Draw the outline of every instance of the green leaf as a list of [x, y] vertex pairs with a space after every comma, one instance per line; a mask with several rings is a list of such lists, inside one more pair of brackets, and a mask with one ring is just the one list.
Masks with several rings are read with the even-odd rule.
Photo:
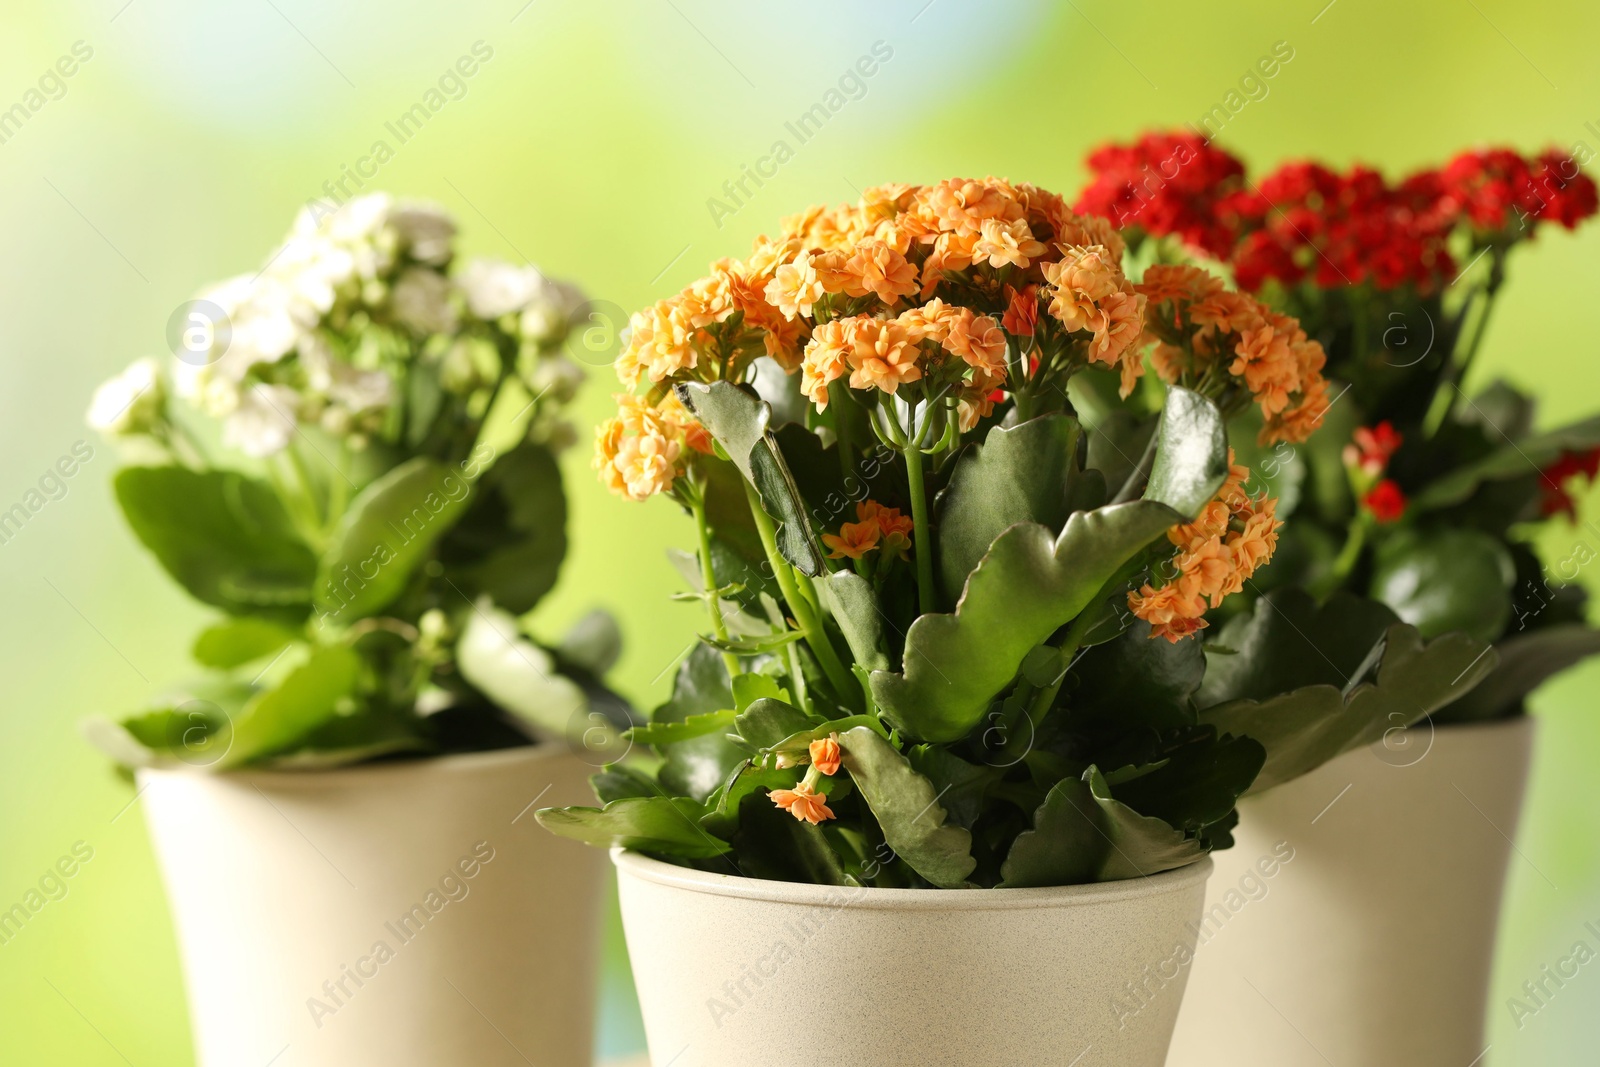
[[1218, 632], [1214, 642], [1233, 651], [1231, 655], [1210, 655], [1196, 701], [1201, 708], [1241, 699], [1263, 700], [1311, 684], [1326, 684], [1342, 691], [1353, 680], [1398, 618], [1389, 608], [1378, 602], [1343, 591], [1336, 592], [1319, 606], [1309, 594], [1298, 588], [1282, 588], [1257, 599], [1250, 612], [1230, 619]]
[[840, 736], [845, 766], [881, 828], [889, 847], [927, 881], [943, 889], [963, 886], [977, 863], [971, 855], [971, 834], [948, 821], [932, 782], [914, 770], [909, 761], [877, 733], [864, 726], [850, 729]]
[[1402, 730], [1470, 691], [1494, 666], [1498, 659], [1489, 644], [1461, 633], [1450, 633], [1425, 644], [1415, 629], [1401, 622], [1390, 626], [1371, 659], [1381, 655], [1375, 681], [1359, 681], [1369, 670], [1364, 664], [1343, 687], [1322, 683], [1282, 692], [1263, 700], [1239, 699], [1201, 710], [1199, 720], [1223, 733], [1254, 738], [1266, 748], [1266, 763], [1249, 791], [1253, 794], [1303, 775], [1344, 752], [1375, 742], [1392, 730]]
[[589, 702], [580, 686], [559, 672], [553, 656], [520, 633], [516, 618], [483, 600], [473, 606], [455, 650], [456, 665], [464, 679], [498, 706], [519, 716], [547, 738], [569, 736], [577, 726], [591, 751], [625, 747], [608, 739], [592, 739], [582, 715]]
[[868, 670], [887, 670], [891, 666], [883, 616], [877, 600], [877, 595], [869, 581], [853, 571], [839, 571], [818, 582], [816, 586], [849, 645], [855, 663]]
[[1100, 608], [1096, 595], [1119, 570], [1173, 524], [1187, 520], [1216, 493], [1226, 475], [1226, 446], [1221, 415], [1210, 402], [1180, 389], [1172, 389], [1163, 415], [1162, 440], [1144, 499], [1072, 514], [1058, 538], [1042, 525], [1021, 522], [1002, 532], [971, 576], [954, 613], [921, 615], [908, 631], [902, 675], [878, 670], [871, 675], [871, 690], [881, 710], [899, 729], [921, 740], [946, 743], [963, 737], [981, 722], [993, 698], [1012, 680], [1025, 656], [1088, 607]]
[[[1121, 488], [1135, 470], [1152, 434], [1156, 432], [1159, 420], [1155, 418], [1140, 418], [1129, 411], [1118, 409], [1099, 422], [1088, 435], [1086, 462], [1088, 469], [1099, 472], [1113, 492]], [[1078, 375], [1071, 380], [1075, 382], [1088, 376]]]
[[497, 605], [519, 615], [529, 612], [555, 585], [568, 545], [567, 530], [568, 507], [556, 458], [545, 446], [525, 442], [500, 457], [478, 482], [465, 513], [439, 544], [439, 557], [448, 578], [470, 599], [487, 594]]
[[1153, 874], [1194, 863], [1206, 853], [1206, 847], [1156, 818], [1144, 816], [1114, 798], [1098, 769], [1091, 766], [1082, 779], [1066, 778], [1055, 784], [1035, 813], [1033, 828], [1017, 836], [1001, 868], [1003, 888], [1060, 886], [1119, 880]]
[[253, 616], [243, 616], [214, 624], [200, 633], [192, 649], [192, 657], [202, 665], [220, 669], [231, 669], [276, 653], [300, 638], [297, 632], [265, 618]]
[[724, 730], [733, 723], [736, 713], [732, 708], [709, 713], [692, 715], [679, 722], [658, 722], [647, 725], [634, 727], [626, 731], [624, 736], [636, 742], [658, 746], [681, 742]]
[[908, 754], [912, 767], [931, 782], [935, 788], [941, 804], [946, 805], [950, 821], [970, 831], [982, 812], [988, 787], [1002, 777], [1002, 772], [994, 767], [971, 764], [951, 753], [949, 749], [941, 746], [922, 745], [912, 748]]
[[752, 702], [735, 720], [735, 730], [744, 740], [758, 748], [768, 748], [776, 745], [792, 735], [813, 729], [813, 722], [804, 712], [781, 700], [763, 697]]
[[607, 803], [603, 808], [583, 807], [549, 808], [536, 811], [536, 817], [541, 825], [558, 835], [602, 847], [623, 847], [647, 853], [667, 855], [688, 859], [702, 859], [722, 855], [731, 850], [728, 843], [713, 836], [698, 824], [705, 812], [701, 804], [684, 797], [648, 797], [627, 797]]
[[[726, 780], [734, 767], [743, 762], [747, 754], [722, 734], [709, 734], [665, 747], [665, 761], [659, 773], [660, 782], [669, 792], [688, 796], [702, 802]], [[654, 710], [651, 723], [682, 722], [691, 716], [715, 712], [735, 706], [726, 665], [717, 651], [704, 643], [697, 643], [675, 676], [672, 699]]]
[[322, 611], [346, 624], [380, 611], [404, 591], [415, 569], [429, 556], [434, 545], [465, 512], [472, 486], [462, 474], [430, 458], [418, 456], [404, 462], [366, 486], [353, 500], [339, 523], [322, 558], [316, 580], [316, 604]]
[[1406, 622], [1416, 627], [1425, 638], [1461, 630], [1489, 642], [1502, 635], [1512, 612], [1512, 588], [1516, 579], [1515, 565], [1502, 542], [1482, 532], [1458, 528], [1403, 531], [1385, 540], [1377, 551], [1370, 595], [1386, 603]]
[[1174, 642], [1150, 638], [1150, 624], [1136, 619], [1120, 637], [1083, 652], [1073, 669], [1078, 684], [1072, 691], [1070, 707], [1073, 722], [1106, 723], [1121, 733], [1139, 725], [1162, 731], [1195, 723], [1193, 700], [1207, 669], [1203, 647], [1197, 639]]
[[228, 752], [214, 765], [221, 769], [240, 766], [289, 749], [302, 742], [308, 734], [334, 717], [341, 703], [353, 693], [362, 664], [354, 651], [340, 645], [315, 649], [304, 663], [288, 674], [278, 686], [255, 695], [232, 720]]
[[739, 804], [737, 829], [733, 838], [740, 871], [748, 877], [826, 885], [844, 885], [850, 882], [839, 857], [825, 837], [821, 828], [796, 819], [771, 803], [766, 796], [744, 794]]
[[727, 381], [707, 383], [686, 383], [676, 386], [679, 398], [724, 449], [740, 471], [758, 491], [765, 511], [778, 523], [777, 540], [781, 554], [801, 572], [813, 578], [823, 573], [826, 565], [809, 518], [809, 512], [769, 428], [770, 408], [749, 392]]
[[1433, 717], [1436, 724], [1490, 720], [1517, 713], [1528, 695], [1551, 677], [1600, 651], [1600, 631], [1579, 623], [1566, 623], [1533, 630], [1504, 639], [1494, 645], [1500, 663], [1472, 690]]
[[1017, 522], [1032, 522], [1058, 532], [1070, 512], [1069, 499], [1075, 478], [1082, 431], [1075, 418], [1051, 413], [1012, 427], [991, 427], [983, 443], [970, 446], [959, 455], [948, 485], [935, 502], [939, 573], [947, 601], [955, 601], [970, 574], [1002, 531]]
[[1159, 501], [1187, 517], [1196, 515], [1215, 495], [1229, 473], [1226, 421], [1212, 402], [1199, 394], [1179, 387], [1170, 387], [1168, 391], [1159, 426], [1157, 451], [1143, 499]]
[[649, 797], [665, 795], [654, 779], [631, 767], [621, 764], [611, 764], [590, 777], [590, 786], [602, 803], [630, 797]]
[[1451, 506], [1467, 500], [1482, 482], [1525, 476], [1552, 463], [1565, 452], [1582, 452], [1600, 446], [1600, 416], [1594, 416], [1576, 423], [1515, 441], [1508, 441], [1487, 456], [1435, 480], [1425, 489], [1411, 498], [1410, 506], [1416, 512]]
[[117, 499], [134, 533], [176, 581], [197, 599], [233, 614], [265, 613], [294, 623], [307, 615], [317, 563], [311, 550], [300, 540], [274, 491], [262, 482], [231, 471], [199, 471], [170, 467], [129, 467], [118, 472], [113, 483]]
[[302, 770], [318, 770], [351, 765], [381, 756], [402, 752], [428, 752], [434, 749], [433, 743], [418, 732], [416, 719], [391, 712], [363, 709], [347, 715], [337, 715], [311, 730], [288, 752], [271, 760], [274, 768]]
[[1118, 799], [1145, 815], [1155, 817], [1175, 828], [1186, 831], [1199, 831], [1223, 820], [1233, 811], [1236, 802], [1249, 788], [1265, 762], [1265, 748], [1254, 739], [1241, 737], [1219, 737], [1213, 729], [1181, 731], [1161, 753], [1162, 765], [1113, 789]]

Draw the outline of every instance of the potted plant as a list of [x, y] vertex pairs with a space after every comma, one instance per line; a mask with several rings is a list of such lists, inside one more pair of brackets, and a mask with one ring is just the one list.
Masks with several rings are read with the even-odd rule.
[[[1570, 229], [1596, 211], [1596, 187], [1572, 158], [1555, 151], [1530, 159], [1506, 149], [1474, 151], [1395, 183], [1360, 165], [1340, 174], [1316, 163], [1292, 163], [1252, 182], [1240, 161], [1195, 136], [1155, 136], [1092, 155], [1094, 178], [1077, 207], [1130, 225], [1146, 258], [1198, 252], [1223, 262], [1243, 289], [1298, 321], [1323, 344], [1338, 395], [1322, 432], [1300, 449], [1267, 458], [1241, 447], [1258, 469], [1268, 469], [1288, 523], [1274, 564], [1261, 572], [1218, 638], [1229, 645], [1276, 645], [1288, 679], [1304, 687], [1248, 709], [1259, 725], [1225, 724], [1266, 744], [1269, 765], [1244, 802], [1236, 852], [1220, 861], [1191, 999], [1175, 1042], [1173, 1063], [1196, 1065], [1270, 1056], [1274, 1063], [1468, 1063], [1479, 1057], [1499, 902], [1529, 764], [1533, 731], [1524, 700], [1542, 681], [1600, 649], [1576, 573], [1594, 553], [1583, 543], [1543, 560], [1536, 547], [1541, 525], [1574, 512], [1571, 483], [1600, 466], [1600, 418], [1536, 431], [1534, 401], [1503, 382], [1464, 391], [1514, 250], [1554, 222]], [[1312, 711], [1318, 686], [1342, 686], [1350, 658], [1340, 651], [1397, 618], [1427, 637], [1456, 631], [1493, 644], [1493, 667], [1478, 686], [1412, 729], [1400, 719], [1372, 751], [1353, 753], [1292, 784], [1271, 773], [1276, 726]], [[1220, 897], [1259, 876], [1249, 865], [1282, 847], [1299, 858], [1244, 919]], [[1151, 166], [1172, 181], [1148, 181]]]
[[305, 1064], [502, 1062], [509, 1045], [545, 1064], [590, 1064], [594, 922], [603, 868], [583, 850], [530, 830], [529, 805], [576, 792], [629, 720], [627, 708], [600, 681], [618, 650], [614, 624], [593, 615], [553, 648], [538, 644], [518, 622], [554, 584], [566, 546], [565, 503], [555, 453], [574, 436], [560, 412], [583, 376], [559, 353], [568, 323], [581, 317], [580, 295], [529, 268], [479, 260], [456, 269], [453, 222], [436, 208], [375, 195], [306, 210], [260, 270], [214, 287], [173, 316], [174, 363], [141, 360], [96, 392], [89, 421], [126, 447], [114, 494], [134, 534], [190, 596], [222, 613], [193, 643], [203, 674], [122, 719], [90, 721], [87, 735], [134, 775], [168, 890], [186, 975], [198, 1058], [202, 1064], [265, 1063], [290, 1049]]
[[[1328, 407], [1320, 349], [1295, 324], [1195, 267], [1166, 267], [1129, 278], [1118, 232], [1038, 187], [994, 179], [874, 187], [853, 207], [813, 208], [676, 295], [632, 317], [617, 417], [599, 427], [595, 466], [623, 497], [669, 496], [696, 520], [698, 548], [678, 561], [710, 628], [679, 668], [671, 699], [631, 732], [636, 758], [594, 777], [602, 807], [547, 807], [538, 819], [554, 832], [614, 849], [626, 932], [653, 1061], [762, 1062], [784, 1053], [818, 1065], [923, 1061], [1161, 1064], [1177, 1013], [1211, 849], [1228, 845], [1235, 803], [1264, 765], [1262, 744], [1205, 721], [1206, 618], [1273, 556], [1280, 523], [1272, 496], [1244, 489], [1251, 472], [1230, 462], [1225, 423], [1254, 411], [1264, 441], [1301, 442]], [[1415, 684], [1403, 693], [1381, 676], [1340, 706], [1341, 728], [1377, 729], [1411, 697], [1440, 702], [1482, 645], [1421, 642], [1410, 638], [1384, 665]], [[1318, 722], [1305, 724], [1304, 749], [1338, 749]]]

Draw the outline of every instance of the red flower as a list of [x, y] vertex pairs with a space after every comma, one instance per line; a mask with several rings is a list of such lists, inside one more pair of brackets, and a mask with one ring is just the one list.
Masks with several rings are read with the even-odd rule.
[[1530, 160], [1509, 149], [1498, 148], [1461, 153], [1440, 172], [1443, 211], [1457, 218], [1464, 218], [1480, 232], [1517, 232], [1543, 221], [1554, 221], [1569, 229], [1597, 211], [1597, 192], [1595, 184], [1569, 155], [1552, 150]]
[[1357, 427], [1352, 436], [1352, 443], [1346, 446], [1343, 452], [1343, 460], [1346, 466], [1360, 469], [1369, 475], [1376, 476], [1385, 470], [1389, 461], [1402, 443], [1402, 435], [1386, 420], [1371, 428]]
[[1402, 517], [1407, 505], [1407, 499], [1397, 483], [1391, 479], [1383, 479], [1365, 496], [1363, 503], [1378, 523], [1382, 524], [1395, 522]]
[[1154, 235], [1176, 234], [1184, 241], [1219, 258], [1227, 257], [1237, 238], [1237, 228], [1227, 208], [1231, 196], [1242, 189], [1244, 169], [1241, 160], [1217, 148], [1197, 133], [1186, 132], [1167, 134], [1149, 133], [1130, 145], [1106, 145], [1093, 152], [1086, 161], [1094, 176], [1073, 207], [1079, 213], [1103, 216], [1119, 226], [1135, 226]]
[[1568, 483], [1573, 478], [1582, 474], [1592, 486], [1600, 470], [1600, 447], [1584, 452], [1567, 452], [1541, 471], [1541, 514], [1546, 517], [1564, 513], [1571, 521], [1576, 521], [1576, 504], [1568, 488]]

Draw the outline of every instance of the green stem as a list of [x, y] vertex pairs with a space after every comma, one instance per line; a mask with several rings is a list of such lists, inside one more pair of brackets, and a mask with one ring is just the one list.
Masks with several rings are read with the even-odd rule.
[[1311, 591], [1319, 600], [1326, 597], [1343, 585], [1359, 559], [1372, 523], [1370, 513], [1362, 509], [1351, 523], [1345, 543], [1330, 570], [1321, 580], [1313, 584]]
[[[713, 568], [710, 531], [707, 519], [703, 495], [697, 494], [692, 498], [691, 509], [697, 526], [702, 583], [713, 632], [718, 641], [726, 644], [729, 636], [722, 612]], [[741, 673], [738, 657], [730, 651], [724, 650], [722, 654], [730, 679]]]
[[1453, 411], [1456, 399], [1486, 335], [1488, 323], [1503, 276], [1500, 253], [1492, 252], [1491, 277], [1484, 290], [1483, 306], [1473, 326], [1472, 338], [1459, 358], [1452, 359], [1452, 366], [1442, 375], [1440, 383], [1426, 415], [1423, 429], [1425, 437], [1431, 439], [1442, 427]]
[[799, 587], [795, 573], [777, 550], [775, 525], [763, 508], [755, 487], [745, 480], [744, 485], [753, 520], [782, 595], [804, 639], [841, 700], [847, 700], [855, 688], [852, 675], [843, 665], [831, 643], [812, 604]]
[[935, 609], [931, 545], [928, 526], [928, 508], [920, 447], [914, 443], [904, 452], [909, 480], [914, 531], [913, 549], [915, 557], [918, 592], [919, 614], [931, 614]]

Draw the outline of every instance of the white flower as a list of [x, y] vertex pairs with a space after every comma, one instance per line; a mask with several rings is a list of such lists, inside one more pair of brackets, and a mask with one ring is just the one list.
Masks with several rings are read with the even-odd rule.
[[453, 220], [437, 206], [423, 203], [405, 203], [389, 211], [388, 222], [395, 230], [402, 244], [409, 247], [412, 258], [424, 264], [442, 266], [451, 258], [456, 226]]
[[161, 421], [165, 400], [165, 390], [158, 363], [154, 358], [146, 357], [136, 361], [119, 374], [101, 385], [94, 394], [87, 416], [88, 423], [92, 428], [110, 435], [132, 435], [150, 432]]
[[227, 419], [223, 428], [223, 443], [256, 458], [264, 458], [281, 451], [288, 444], [296, 429], [296, 414], [300, 399], [294, 389], [281, 385], [256, 384], [240, 396], [237, 407]]
[[405, 271], [396, 282], [391, 293], [392, 308], [396, 319], [419, 333], [427, 334], [452, 332], [456, 325], [455, 311], [449, 301], [450, 287], [444, 276], [433, 270], [422, 268], [412, 268]]
[[523, 310], [546, 284], [540, 272], [532, 266], [519, 267], [502, 261], [476, 259], [468, 263], [457, 279], [473, 315], [489, 322], [509, 313]]
[[537, 343], [547, 343], [557, 340], [565, 335], [568, 325], [566, 312], [559, 301], [538, 300], [521, 313], [520, 332], [526, 338]]

